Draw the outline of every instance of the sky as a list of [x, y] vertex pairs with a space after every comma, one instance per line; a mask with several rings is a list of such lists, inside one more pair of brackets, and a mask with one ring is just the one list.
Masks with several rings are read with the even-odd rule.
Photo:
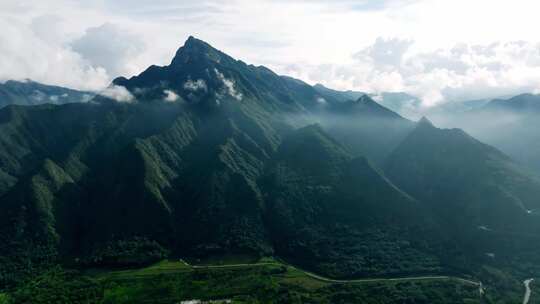
[[426, 107], [454, 101], [497, 97], [527, 92], [540, 93], [540, 37], [537, 33], [540, 23], [537, 17], [540, 5], [537, 1], [515, 0], [510, 1], [490, 0], [333, 0], [200, 0], [196, 1], [176, 0], [0, 0], [0, 81], [11, 79], [30, 79], [44, 83], [97, 91], [109, 85], [115, 77], [136, 75], [152, 64], [167, 65], [177, 50], [191, 34], [236, 58], [252, 64], [267, 66], [280, 74], [296, 77], [312, 84], [320, 83], [334, 89], [370, 92], [406, 92], [420, 98]]

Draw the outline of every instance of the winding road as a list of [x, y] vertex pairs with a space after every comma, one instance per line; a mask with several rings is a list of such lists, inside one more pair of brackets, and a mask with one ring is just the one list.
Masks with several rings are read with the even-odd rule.
[[[314, 279], [324, 282], [333, 283], [358, 283], [381, 282], [404, 281], [434, 280], [453, 280], [479, 287], [479, 293], [483, 295], [483, 290], [482, 283], [462, 278], [450, 276], [417, 276], [407, 277], [385, 278], [375, 278], [355, 279], [347, 280], [333, 279], [325, 277], [304, 270], [288, 264], [287, 266], [295, 269]], [[180, 261], [195, 269], [227, 268], [244, 267], [276, 265], [274, 266], [284, 266], [283, 264], [270, 262], [262, 263], [256, 263], [217, 265], [207, 265], [203, 266], [197, 265], [192, 265], [181, 259]]]
[[530, 299], [531, 294], [531, 290], [530, 285], [534, 279], [530, 278], [532, 279], [528, 279], [523, 282], [525, 287], [525, 292], [522, 304], [528, 304], [528, 303]]
[[[447, 275], [417, 276], [404, 277], [386, 278], [374, 278], [352, 279], [345, 280], [343, 279], [334, 279], [326, 277], [301, 269], [289, 264], [285, 264], [278, 262], [243, 263], [235, 264], [213, 265], [193, 265], [182, 259], [179, 259], [180, 262], [193, 269], [213, 269], [220, 268], [224, 269], [229, 268], [235, 268], [261, 266], [285, 266], [296, 270], [311, 278], [322, 282], [333, 283], [351, 284], [358, 283], [386, 282], [407, 281], [439, 280], [450, 280], [460, 282], [469, 285], [478, 287], [479, 296], [483, 296], [485, 292], [482, 282], [475, 281], [465, 278]], [[522, 281], [525, 288], [525, 293], [523, 299], [522, 304], [528, 304], [532, 293], [530, 284], [535, 280], [532, 278]]]

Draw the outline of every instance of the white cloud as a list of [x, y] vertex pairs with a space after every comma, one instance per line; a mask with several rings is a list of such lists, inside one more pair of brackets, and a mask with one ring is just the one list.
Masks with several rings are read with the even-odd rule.
[[[93, 1], [71, 0], [23, 0], [0, 2], [0, 80], [30, 78], [42, 82], [86, 89], [100, 89], [106, 87], [115, 75], [132, 76], [152, 64], [163, 65], [168, 63], [176, 50], [189, 35], [195, 35], [237, 58], [256, 65], [263, 64], [283, 74], [289, 74], [312, 83], [317, 82], [339, 89], [353, 89], [372, 92], [389, 91], [406, 91], [422, 97], [427, 105], [445, 101], [538, 90], [539, 62], [537, 39], [537, 14], [540, 4], [529, 0], [499, 1], [477, 0], [473, 1], [401, 0], [340, 0], [336, 1], [310, 0], [233, 0], [229, 1], [211, 0], [192, 1], [184, 0], [97, 0]], [[226, 90], [238, 94], [233, 82], [224, 82]]]
[[207, 91], [207, 87], [206, 82], [202, 79], [198, 79], [195, 81], [194, 81], [190, 79], [184, 83], [183, 88], [189, 91], [193, 91], [194, 92], [200, 90], [202, 90]]
[[165, 97], [164, 100], [168, 102], [175, 102], [179, 100], [180, 98], [180, 96], [176, 94], [176, 93], [171, 90], [164, 90]]
[[507, 42], [482, 45], [461, 44], [447, 50], [437, 50], [429, 53], [413, 54], [396, 69], [407, 79], [407, 87], [418, 95], [422, 95], [420, 91], [433, 92], [442, 96], [436, 99], [424, 99], [429, 104], [440, 101], [449, 101], [459, 99], [472, 99], [532, 91], [540, 87], [540, 49], [538, 44], [523, 42]]
[[330, 87], [342, 89], [353, 89], [374, 93], [403, 91], [422, 98], [423, 106], [431, 106], [444, 102], [458, 100], [488, 98], [534, 91], [540, 89], [540, 44], [520, 41], [479, 44], [471, 44], [461, 43], [448, 48], [439, 48], [432, 51], [418, 51], [415, 47], [415, 42], [408, 39], [402, 40], [395, 38], [391, 39], [377, 38], [373, 44], [354, 54], [353, 61], [347, 64], [293, 65], [283, 68], [285, 72], [313, 83], [322, 83]]
[[101, 68], [95, 68], [85, 62], [79, 54], [56, 43], [44, 40], [35, 33], [30, 25], [11, 18], [0, 18], [0, 72], [0, 80], [17, 79], [30, 79], [41, 82], [85, 89], [96, 89], [101, 88], [107, 84], [109, 79], [105, 70]]
[[243, 96], [242, 93], [236, 91], [234, 80], [230, 79], [228, 79], [220, 72], [216, 69], [214, 69], [215, 72], [218, 78], [222, 82], [227, 93], [234, 98], [238, 100], [241, 100]]
[[328, 103], [327, 102], [323, 97], [317, 97], [316, 100], [317, 104], [318, 103], [323, 105]]
[[118, 102], [121, 102], [130, 103], [134, 101], [134, 97], [125, 87], [116, 85], [112, 85], [103, 90], [98, 93], [101, 95], [107, 97], [114, 100]]
[[71, 47], [85, 59], [95, 68], [104, 68], [110, 76], [115, 77], [126, 75], [130, 75], [138, 71], [138, 67], [132, 65], [132, 63], [138, 55], [144, 51], [146, 46], [140, 37], [115, 24], [106, 23], [96, 27], [88, 28], [83, 36], [71, 43]]
[[389, 39], [385, 39], [381, 37], [378, 37], [373, 45], [369, 46], [363, 50], [354, 55], [358, 60], [367, 61], [381, 69], [391, 69], [401, 64], [403, 57], [413, 42], [412, 40], [404, 40], [396, 38]]

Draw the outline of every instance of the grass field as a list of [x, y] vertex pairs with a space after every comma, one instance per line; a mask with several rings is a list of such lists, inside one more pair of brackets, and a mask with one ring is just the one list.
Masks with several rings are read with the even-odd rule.
[[[415, 303], [480, 303], [477, 285], [451, 278], [429, 279], [408, 279], [404, 278], [397, 280], [380, 279], [372, 280], [358, 280], [351, 282], [334, 282], [325, 278], [309, 275], [304, 271], [292, 266], [284, 264], [271, 258], [265, 258], [250, 264], [234, 259], [226, 260], [231, 264], [221, 263], [214, 265], [191, 265], [181, 260], [172, 261], [168, 260], [140, 269], [103, 272], [94, 276], [104, 288], [104, 303], [176, 303], [190, 299], [211, 300], [230, 300], [234, 303], [353, 303], [369, 299], [372, 303], [400, 303], [404, 299], [417, 299]], [[446, 302], [450, 300], [454, 301], [457, 298], [463, 300], [459, 302]]]
[[7, 304], [9, 303], [9, 299], [8, 295], [4, 294], [5, 293], [0, 293], [0, 304]]
[[393, 304], [410, 303], [418, 304], [481, 303], [509, 303], [513, 301], [488, 301], [480, 296], [479, 289], [475, 282], [449, 277], [394, 278], [390, 279], [377, 278], [348, 281], [340, 281], [318, 276], [271, 258], [266, 258], [247, 263], [245, 259], [238, 259], [227, 257], [212, 265], [208, 263], [194, 265], [181, 259], [167, 260], [142, 268], [125, 270], [95, 270], [82, 272], [70, 271], [58, 267], [40, 276], [9, 295], [10, 301], [0, 293], [0, 304], [25, 303], [39, 304], [44, 303], [73, 303], [126, 304], [141, 303], [174, 304], [189, 300], [201, 300], [207, 303], [266, 303], [271, 304], [320, 303], [326, 304], [345, 303]]

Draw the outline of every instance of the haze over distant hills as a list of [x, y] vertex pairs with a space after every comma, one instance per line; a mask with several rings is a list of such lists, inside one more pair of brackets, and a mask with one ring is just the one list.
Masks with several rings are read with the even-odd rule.
[[490, 102], [485, 108], [490, 109], [502, 109], [510, 111], [519, 112], [535, 112], [540, 110], [540, 96], [532, 94], [523, 94], [507, 99], [495, 99]]
[[17, 81], [11, 80], [4, 83], [0, 83], [0, 108], [4, 106], [12, 104], [21, 105], [36, 105], [46, 103], [57, 104], [61, 104], [77, 102], [85, 102], [90, 100], [94, 94], [89, 92], [83, 92], [66, 88], [41, 84], [30, 80], [22, 81]]
[[447, 111], [430, 116], [438, 123], [444, 126], [462, 128], [477, 138], [498, 148], [523, 165], [537, 172], [540, 172], [540, 136], [538, 131], [540, 126], [539, 122], [540, 114], [540, 96], [531, 94], [522, 94], [510, 98], [502, 99], [495, 99], [487, 102], [482, 106], [467, 111], [455, 112]]
[[[33, 106], [10, 105], [0, 109], [0, 245], [0, 286], [16, 286], [34, 274], [59, 263], [82, 268], [139, 266], [168, 257], [202, 258], [235, 254], [258, 257], [274, 256], [317, 273], [336, 278], [455, 274], [487, 278], [486, 269], [521, 275], [523, 270], [512, 268], [517, 261], [531, 266], [539, 261], [540, 220], [535, 211], [539, 209], [540, 179], [497, 149], [479, 141], [459, 129], [439, 129], [428, 120], [410, 121], [359, 92], [339, 92], [279, 75], [262, 66], [253, 66], [233, 58], [191, 36], [166, 66], [151, 66], [136, 77], [115, 79], [111, 86], [125, 97], [97, 95], [90, 103], [49, 104]], [[85, 95], [59, 88], [49, 91], [37, 84], [26, 83], [50, 94]], [[400, 94], [381, 95], [390, 104], [411, 97]], [[528, 273], [540, 274], [538, 267], [530, 266]], [[531, 96], [523, 101], [529, 108]], [[26, 102], [31, 93], [20, 98]]]
[[[378, 103], [399, 114], [406, 118], [415, 120], [425, 116], [431, 117], [436, 123], [442, 126], [456, 128], [462, 128], [483, 141], [500, 149], [522, 164], [540, 174], [540, 137], [538, 132], [540, 117], [540, 96], [529, 93], [493, 99], [483, 99], [448, 102], [431, 107], [424, 107], [419, 99], [405, 93], [382, 93], [377, 95], [370, 95]], [[321, 95], [331, 98], [333, 97], [343, 102], [357, 99], [366, 93], [353, 91], [339, 91], [328, 89], [321, 85], [313, 86]]]

